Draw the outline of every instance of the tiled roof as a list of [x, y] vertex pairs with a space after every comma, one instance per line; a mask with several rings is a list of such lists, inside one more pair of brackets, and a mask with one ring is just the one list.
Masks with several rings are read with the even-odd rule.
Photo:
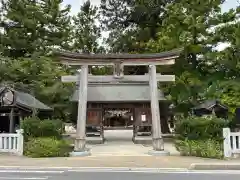
[[[11, 90], [13, 90], [15, 94], [16, 98], [16, 104], [17, 106], [24, 107], [29, 109], [33, 109], [33, 108], [37, 109], [41, 111], [50, 111], [53, 109], [49, 107], [38, 100], [33, 96], [27, 93], [16, 90], [11, 88]], [[0, 92], [5, 90], [8, 87], [0, 87]]]
[[203, 102], [197, 106], [193, 108], [194, 110], [199, 109], [211, 109], [215, 106], [217, 105], [220, 106], [225, 109], [229, 109], [224, 105], [222, 104], [217, 100], [207, 100]]
[[22, 92], [18, 91], [15, 91], [16, 97], [17, 105], [24, 106], [30, 109], [35, 108], [39, 110], [46, 110], [48, 111], [53, 109], [41, 102], [33, 96], [27, 93]]

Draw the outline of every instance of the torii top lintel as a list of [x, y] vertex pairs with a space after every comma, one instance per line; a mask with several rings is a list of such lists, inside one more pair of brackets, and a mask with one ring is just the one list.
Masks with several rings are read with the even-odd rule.
[[125, 65], [148, 65], [152, 64], [157, 65], [166, 65], [173, 64], [175, 63], [175, 59], [179, 57], [180, 53], [182, 52], [182, 48], [178, 48], [180, 49], [176, 49], [169, 51], [159, 53], [147, 54], [88, 54], [65, 52], [57, 52], [56, 55], [60, 57], [60, 59], [61, 63], [69, 65], [109, 65], [120, 64], [118, 63]]

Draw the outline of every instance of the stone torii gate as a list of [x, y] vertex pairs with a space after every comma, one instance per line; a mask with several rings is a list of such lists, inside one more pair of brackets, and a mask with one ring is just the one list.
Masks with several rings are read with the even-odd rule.
[[[78, 82], [79, 84], [78, 116], [77, 121], [77, 136], [75, 142], [74, 152], [72, 152], [72, 156], [79, 156], [90, 155], [90, 151], [86, 147], [86, 122], [87, 100], [87, 95], [88, 83], [93, 82], [149, 82], [150, 89], [151, 105], [152, 125], [153, 131], [152, 129], [153, 150], [149, 151], [149, 154], [160, 155], [168, 154], [168, 152], [164, 151], [164, 144], [162, 136], [160, 118], [159, 104], [157, 96], [158, 92], [157, 82], [170, 81], [175, 81], [175, 75], [162, 75], [156, 73], [156, 65], [170, 65], [175, 63], [175, 59], [178, 58], [180, 53], [181, 53], [182, 49], [177, 49], [170, 51], [161, 53], [153, 54], [83, 54], [63, 52], [58, 53], [60, 59], [63, 64], [74, 66], [81, 66], [80, 76], [63, 76], [62, 79], [63, 82]], [[114, 72], [113, 76], [98, 76], [88, 75], [88, 65], [114, 65]], [[145, 75], [129, 75], [127, 76], [123, 74], [123, 67], [127, 65], [144, 66], [149, 66], [149, 73]]]

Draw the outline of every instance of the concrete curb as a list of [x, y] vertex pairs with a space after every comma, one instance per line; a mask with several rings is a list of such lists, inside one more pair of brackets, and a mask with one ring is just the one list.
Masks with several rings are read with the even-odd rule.
[[0, 171], [9, 170], [42, 170], [40, 171], [47, 170], [55, 170], [53, 171], [62, 170], [66, 170], [76, 172], [80, 171], [84, 172], [89, 171], [98, 171], [96, 172], [105, 171], [120, 171], [118, 172], [125, 171], [135, 171], [152, 172], [167, 171], [171, 172], [173, 171], [180, 172], [184, 172], [188, 171], [188, 169], [182, 168], [154, 168], [136, 167], [53, 167], [35, 166], [0, 166]]
[[195, 163], [190, 165], [189, 170], [240, 170], [240, 163]]

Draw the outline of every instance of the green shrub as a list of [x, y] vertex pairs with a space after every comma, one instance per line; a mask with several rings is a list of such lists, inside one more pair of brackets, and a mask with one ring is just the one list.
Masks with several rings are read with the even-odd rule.
[[29, 138], [38, 137], [52, 137], [61, 138], [61, 137], [63, 130], [63, 123], [59, 120], [48, 120], [50, 119], [44, 120], [40, 120], [39, 118], [35, 117], [28, 117], [30, 118], [25, 118], [21, 123], [21, 127], [24, 131], [24, 138], [26, 142], [27, 140], [28, 142]]
[[191, 140], [205, 140], [211, 139], [222, 140], [222, 130], [224, 127], [228, 127], [229, 122], [227, 120], [215, 117], [216, 116], [204, 116], [200, 117], [192, 116], [187, 117], [187, 118], [180, 120], [176, 123], [176, 129], [175, 131], [177, 135], [176, 138], [179, 140], [186, 140], [184, 139]]
[[24, 155], [34, 158], [47, 157], [65, 157], [69, 156], [69, 152], [72, 151], [72, 147], [70, 145], [67, 141], [57, 139], [53, 137], [43, 137], [39, 138], [33, 138], [26, 142], [24, 148]]
[[223, 136], [222, 134], [223, 128], [228, 127], [230, 121], [212, 116], [203, 116], [201, 117], [191, 116], [184, 119], [179, 120], [176, 124], [176, 134], [175, 148], [179, 151], [181, 155], [190, 156], [204, 157], [209, 158], [223, 158]]
[[192, 156], [210, 158], [215, 158], [219, 159], [223, 158], [223, 146], [221, 141], [214, 140], [210, 140], [177, 140], [175, 143], [176, 149], [179, 151], [181, 155], [186, 156]]

